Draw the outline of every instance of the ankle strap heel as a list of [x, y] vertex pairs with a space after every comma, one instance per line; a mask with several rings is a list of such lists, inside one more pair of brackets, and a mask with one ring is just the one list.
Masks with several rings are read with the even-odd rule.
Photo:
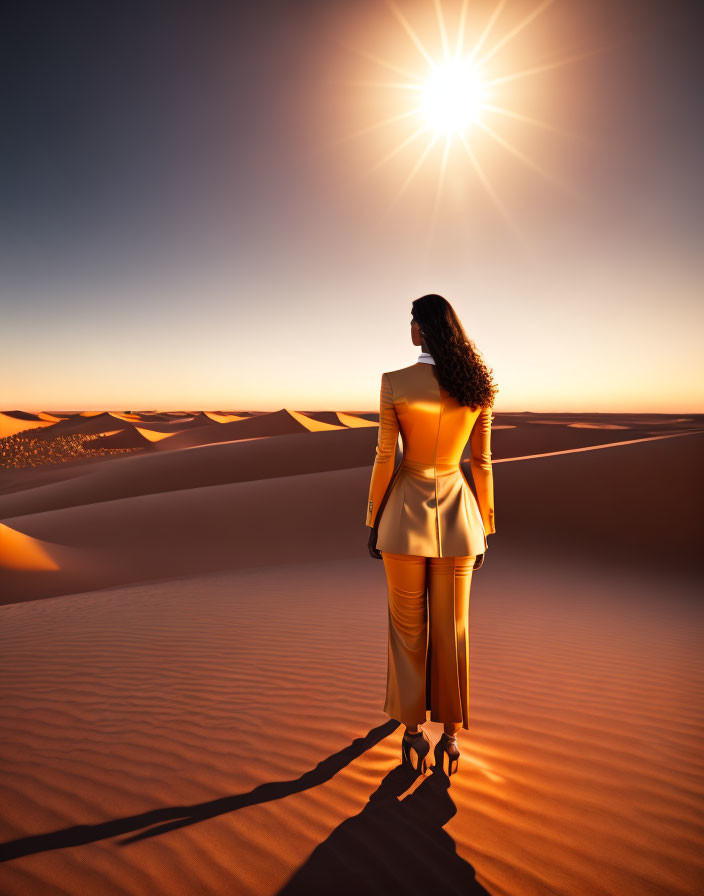
[[425, 733], [422, 729], [413, 735], [405, 731], [402, 740], [402, 762], [421, 774], [425, 775], [431, 766], [430, 743]]
[[460, 751], [457, 742], [456, 735], [450, 736], [445, 733], [441, 737], [441, 743], [443, 754], [443, 769], [447, 775], [449, 777], [457, 773], [459, 766]]

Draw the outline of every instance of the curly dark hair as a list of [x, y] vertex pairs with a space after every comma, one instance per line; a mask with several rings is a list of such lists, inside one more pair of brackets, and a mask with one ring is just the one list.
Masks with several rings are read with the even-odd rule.
[[434, 360], [439, 384], [462, 405], [473, 407], [492, 407], [499, 390], [492, 377], [492, 369], [487, 367], [473, 342], [467, 337], [460, 321], [450, 303], [441, 295], [429, 294], [412, 301], [412, 317], [420, 327], [423, 338]]

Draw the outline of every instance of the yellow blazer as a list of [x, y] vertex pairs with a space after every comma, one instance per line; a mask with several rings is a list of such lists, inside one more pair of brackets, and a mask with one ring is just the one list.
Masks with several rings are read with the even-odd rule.
[[[380, 506], [384, 503], [378, 527], [377, 549], [388, 552], [432, 557], [477, 555], [487, 551], [487, 534], [495, 533], [493, 482], [490, 444], [492, 409], [463, 406], [440, 385], [434, 364], [419, 363], [381, 375], [379, 434], [369, 491], [366, 526], [374, 527]], [[470, 465], [477, 493], [476, 500], [460, 466], [463, 451], [471, 438]], [[399, 431], [402, 435], [403, 455], [400, 465], [394, 471], [395, 453]]]

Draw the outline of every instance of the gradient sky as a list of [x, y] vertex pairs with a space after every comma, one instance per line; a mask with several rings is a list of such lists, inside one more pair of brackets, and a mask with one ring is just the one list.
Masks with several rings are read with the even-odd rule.
[[[414, 363], [419, 350], [410, 343], [410, 302], [426, 292], [440, 292], [452, 303], [500, 385], [496, 410], [703, 412], [703, 134], [699, 3], [632, 0], [505, 0], [481, 51], [483, 55], [534, 11], [538, 13], [486, 62], [492, 78], [543, 68], [502, 85], [497, 103], [534, 122], [489, 112], [484, 120], [521, 158], [476, 126], [467, 139], [503, 212], [499, 212], [460, 141], [451, 143], [440, 190], [444, 141], [439, 139], [400, 195], [428, 140], [423, 134], [390, 155], [420, 124], [412, 117], [370, 127], [411, 108], [408, 90], [387, 85], [405, 80], [378, 59], [421, 76], [428, 64], [385, 0], [260, 0], [256, 3], [17, 3], [3, 24], [3, 102], [0, 179], [0, 408], [376, 409], [381, 372]], [[442, 36], [434, 1], [396, 3], [433, 59], [442, 53]], [[476, 44], [499, 0], [471, 0], [466, 10], [465, 47]], [[463, 0], [445, 0], [441, 7], [449, 41], [455, 40]]]

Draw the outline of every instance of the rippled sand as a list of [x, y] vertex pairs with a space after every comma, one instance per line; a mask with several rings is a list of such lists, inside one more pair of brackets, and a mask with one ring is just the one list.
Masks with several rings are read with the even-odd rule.
[[2, 792], [3, 893], [43, 893], [52, 883], [71, 893], [252, 893], [303, 892], [353, 891], [353, 880], [380, 895], [403, 885], [420, 894], [434, 881], [444, 893], [469, 893], [473, 872], [487, 893], [697, 893], [704, 869], [699, 849], [703, 792], [701, 760], [703, 611], [684, 590], [666, 593], [645, 577], [637, 585], [595, 573], [580, 583], [538, 567], [523, 567], [523, 580], [488, 566], [476, 578], [471, 611], [471, 731], [461, 733], [462, 769], [450, 786], [441, 774], [416, 783], [398, 768], [401, 730], [381, 712], [385, 679], [385, 589], [381, 565], [364, 559], [222, 574], [120, 588], [3, 608]]
[[[415, 779], [399, 767], [401, 727], [384, 714], [387, 608], [383, 564], [368, 557], [363, 514], [370, 469], [355, 459], [374, 445], [375, 430], [362, 427], [103, 460], [48, 482], [30, 478], [40, 471], [19, 471], [0, 485], [0, 595], [10, 602], [0, 608], [0, 893], [15, 896], [54, 894], [248, 894], [555, 894], [700, 894], [704, 884], [704, 669], [700, 658], [704, 627], [699, 551], [703, 433], [636, 443], [629, 427], [627, 444], [496, 464], [497, 533], [472, 584], [470, 639], [470, 730], [459, 735], [462, 756], [459, 776]], [[338, 447], [338, 468], [306, 472], [303, 460], [315, 439]], [[275, 456], [280, 459], [279, 477], [263, 477]]]

